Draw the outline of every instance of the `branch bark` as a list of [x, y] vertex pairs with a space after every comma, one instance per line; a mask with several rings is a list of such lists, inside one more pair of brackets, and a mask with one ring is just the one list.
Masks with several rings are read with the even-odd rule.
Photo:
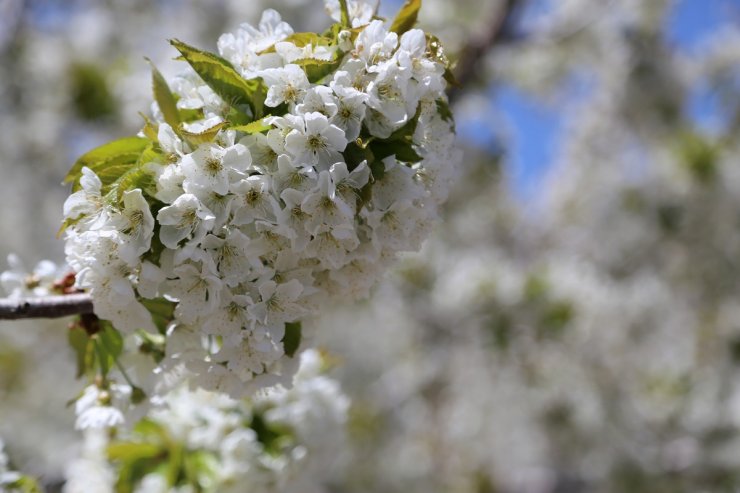
[[503, 42], [510, 35], [511, 27], [514, 22], [524, 0], [505, 0], [501, 6], [497, 6], [494, 17], [490, 22], [490, 27], [483, 35], [471, 38], [461, 52], [454, 73], [458, 86], [449, 88], [448, 95], [450, 103], [455, 102], [466, 88], [478, 75], [481, 62], [487, 53], [497, 45]]
[[35, 298], [13, 299], [0, 299], [0, 320], [14, 320], [36, 318], [59, 318], [73, 315], [88, 314], [93, 313], [93, 305], [91, 295], [84, 293], [78, 294], [58, 295]]

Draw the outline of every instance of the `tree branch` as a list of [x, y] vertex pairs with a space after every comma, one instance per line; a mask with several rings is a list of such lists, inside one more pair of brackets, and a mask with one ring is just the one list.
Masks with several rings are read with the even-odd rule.
[[72, 315], [87, 314], [93, 313], [93, 305], [91, 295], [84, 293], [78, 294], [58, 295], [35, 298], [13, 299], [0, 299], [0, 320], [13, 320], [35, 318], [58, 318]]
[[490, 27], [482, 36], [472, 37], [460, 53], [454, 72], [458, 85], [450, 88], [448, 92], [449, 100], [452, 104], [460, 95], [462, 91], [478, 76], [481, 62], [485, 55], [494, 47], [507, 39], [510, 33], [511, 27], [524, 0], [505, 0], [502, 6], [497, 6], [494, 18], [489, 22]]

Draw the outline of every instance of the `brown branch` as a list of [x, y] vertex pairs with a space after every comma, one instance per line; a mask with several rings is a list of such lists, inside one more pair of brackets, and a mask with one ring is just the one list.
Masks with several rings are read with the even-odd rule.
[[524, 0], [505, 0], [502, 5], [496, 4], [494, 17], [490, 22], [490, 27], [482, 36], [472, 37], [460, 53], [454, 72], [458, 85], [451, 87], [448, 92], [449, 100], [452, 104], [460, 95], [462, 91], [479, 75], [479, 68], [485, 55], [493, 48], [507, 39], [510, 34], [511, 26], [514, 22]]
[[0, 320], [13, 320], [35, 318], [57, 318], [82, 314], [89, 314], [93, 313], [93, 305], [91, 295], [84, 293], [77, 293], [79, 294], [57, 295], [35, 298], [11, 299], [0, 299]]

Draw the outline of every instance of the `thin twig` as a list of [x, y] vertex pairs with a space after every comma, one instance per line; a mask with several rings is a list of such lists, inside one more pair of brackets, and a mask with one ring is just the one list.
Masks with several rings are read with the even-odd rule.
[[93, 305], [91, 295], [84, 293], [79, 294], [57, 295], [35, 298], [13, 299], [0, 299], [0, 320], [13, 320], [35, 318], [58, 318], [72, 315], [87, 314], [93, 313]]
[[482, 36], [472, 37], [462, 50], [454, 71], [455, 78], [458, 83], [457, 87], [450, 87], [448, 94], [450, 102], [454, 102], [461, 94], [462, 90], [468, 87], [472, 80], [477, 77], [482, 60], [489, 51], [497, 45], [503, 42], [510, 35], [511, 27], [524, 0], [506, 0], [502, 6], [497, 6], [494, 19], [489, 23], [490, 27]]

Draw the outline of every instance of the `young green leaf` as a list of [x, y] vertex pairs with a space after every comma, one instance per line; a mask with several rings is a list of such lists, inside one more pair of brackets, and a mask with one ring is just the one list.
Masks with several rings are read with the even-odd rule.
[[137, 162], [140, 156], [150, 143], [150, 139], [138, 137], [126, 137], [103, 145], [90, 151], [79, 158], [64, 179], [63, 183], [73, 182], [73, 192], [80, 188], [78, 180], [82, 173], [82, 168], [86, 166], [96, 173], [100, 178], [104, 185], [112, 183], [111, 176], [120, 176], [120, 172], [109, 171], [110, 168], [122, 168], [126, 169]]
[[264, 112], [264, 101], [267, 91], [262, 80], [258, 78], [248, 80], [243, 78], [228, 61], [215, 54], [199, 50], [178, 40], [169, 41], [180, 53], [207, 85], [228, 104], [234, 107], [241, 105], [249, 105], [255, 118], [261, 118]]
[[[141, 302], [152, 315], [153, 321], [161, 334], [165, 333], [168, 325], [174, 318], [174, 311], [176, 303], [169, 301], [164, 298], [157, 298], [155, 299], [142, 299]], [[162, 339], [162, 347], [164, 342]]]
[[[321, 35], [311, 32], [301, 32], [299, 33], [294, 33], [281, 41], [284, 42], [289, 42], [300, 48], [304, 47], [308, 45], [315, 46], [329, 46], [333, 40]], [[260, 55], [275, 52], [275, 45], [273, 45], [259, 53]]]
[[103, 328], [95, 337], [95, 345], [102, 376], [106, 376], [109, 372], [122, 352], [123, 348], [123, 338], [119, 331], [114, 328], [109, 322], [101, 321]]
[[289, 357], [293, 357], [299, 349], [302, 337], [302, 326], [301, 322], [285, 323], [285, 333], [282, 342], [285, 354]]
[[176, 100], [163, 76], [149, 59], [146, 60], [151, 64], [152, 74], [152, 86], [154, 97], [165, 120], [173, 129], [177, 129], [181, 122], [180, 115], [176, 105]]
[[155, 142], [158, 140], [158, 125], [154, 123], [143, 113], [139, 112], [139, 114], [144, 120], [144, 126], [142, 129], [142, 131], [147, 138]]
[[189, 123], [194, 121], [204, 119], [204, 113], [202, 108], [195, 109], [181, 108], [179, 110], [180, 118], [181, 122]]
[[373, 140], [368, 146], [371, 150], [376, 161], [380, 161], [389, 156], [394, 155], [400, 161], [408, 163], [413, 163], [421, 161], [422, 157], [417, 154], [413, 147], [413, 136], [417, 128], [421, 107], [419, 106], [415, 115], [403, 126], [392, 133], [388, 139], [378, 140]]
[[447, 122], [452, 123], [454, 132], [454, 116], [449, 106], [449, 102], [443, 99], [436, 100], [437, 112], [443, 120]]
[[421, 0], [407, 0], [398, 13], [391, 26], [390, 30], [400, 35], [413, 28], [417, 20], [419, 11], [421, 7]]
[[229, 127], [229, 122], [223, 121], [201, 132], [193, 132], [187, 131], [181, 124], [178, 130], [179, 133], [190, 143], [195, 147], [200, 144], [211, 142], [219, 132], [221, 130]]
[[340, 8], [340, 22], [343, 26], [347, 27], [351, 27], [351, 25], [347, 0], [339, 0]]
[[68, 331], [68, 341], [75, 354], [76, 366], [76, 378], [79, 378], [89, 372], [94, 362], [93, 356], [94, 352], [94, 342], [84, 329], [79, 326], [75, 325]]
[[[103, 189], [115, 192], [116, 200], [120, 200], [125, 192], [138, 188], [144, 191], [149, 191], [153, 194], [156, 189], [156, 185], [153, 173], [149, 167], [149, 163], [160, 161], [162, 157], [161, 153], [155, 149], [154, 143], [150, 143], [147, 147], [141, 154], [135, 164], [127, 167], [126, 169], [118, 168], [109, 172], [112, 181], [108, 187]], [[120, 172], [119, 176], [113, 176], [113, 171]]]
[[302, 67], [306, 73], [308, 80], [312, 83], [317, 83], [338, 69], [342, 62], [343, 57], [339, 57], [331, 60], [323, 60], [311, 58], [300, 59], [292, 62]]
[[162, 446], [151, 443], [125, 442], [117, 442], [110, 444], [107, 448], [107, 455], [110, 460], [115, 461], [130, 462], [139, 459], [153, 459], [162, 453]]
[[273, 127], [265, 123], [264, 118], [255, 121], [246, 125], [241, 125], [229, 127], [230, 129], [249, 134], [261, 133], [269, 130]]

